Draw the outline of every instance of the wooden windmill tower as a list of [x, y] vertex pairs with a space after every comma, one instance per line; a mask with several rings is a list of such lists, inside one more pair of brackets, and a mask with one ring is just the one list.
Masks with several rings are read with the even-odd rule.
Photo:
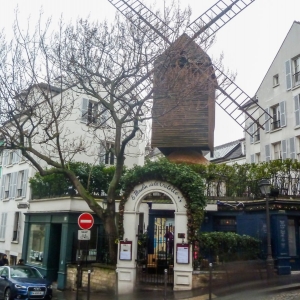
[[[113, 5], [136, 26], [146, 34], [152, 34], [169, 45], [165, 51], [157, 57], [154, 63], [154, 80], [153, 84], [154, 92], [153, 98], [152, 147], [156, 147], [171, 160], [198, 163], [204, 163], [203, 150], [214, 151], [215, 102], [242, 127], [250, 136], [255, 134], [249, 124], [257, 123], [257, 130], [262, 127], [271, 116], [266, 117], [266, 113], [258, 104], [256, 99], [252, 99], [224, 74], [217, 66], [213, 65], [210, 58], [207, 54], [195, 40], [200, 36], [203, 43], [255, 0], [220, 0], [187, 27], [187, 31], [174, 41], [171, 40], [175, 32], [138, 0], [108, 0]], [[256, 105], [256, 109], [251, 114], [243, 108], [246, 103], [248, 105], [252, 103]], [[254, 113], [257, 117], [257, 110], [259, 117], [254, 118]]]

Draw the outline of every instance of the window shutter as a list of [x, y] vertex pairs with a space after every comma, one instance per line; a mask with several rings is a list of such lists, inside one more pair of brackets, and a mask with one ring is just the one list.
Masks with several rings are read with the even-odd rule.
[[25, 198], [26, 196], [27, 187], [28, 183], [28, 172], [29, 170], [27, 169], [25, 170], [24, 171], [23, 186], [21, 187], [22, 189], [22, 197]]
[[101, 164], [105, 164], [105, 162], [106, 148], [104, 146], [104, 141], [100, 141], [99, 158], [99, 163]]
[[251, 163], [255, 163], [255, 156], [256, 155], [252, 154], [250, 156], [250, 161]]
[[6, 226], [7, 218], [7, 213], [2, 213], [1, 222], [0, 233], [0, 237], [1, 239], [5, 239]]
[[286, 104], [285, 106], [285, 101], [283, 101], [279, 103], [280, 107], [280, 126], [282, 127], [286, 126], [286, 117], [285, 110], [286, 110], [285, 108]]
[[265, 131], [268, 132], [270, 131], [270, 118], [269, 113], [270, 109], [268, 108], [266, 108], [265, 119]]
[[9, 153], [8, 150], [4, 150], [3, 153], [3, 160], [2, 164], [3, 166], [7, 166], [8, 162], [8, 157]]
[[293, 136], [291, 139], [290, 137], [289, 144], [289, 157], [292, 159], [296, 159], [296, 154], [295, 143], [295, 139]]
[[84, 98], [82, 100], [81, 116], [81, 121], [87, 123], [88, 117], [88, 106], [89, 100]]
[[283, 160], [287, 159], [287, 140], [282, 140], [281, 142], [281, 146], [282, 158]]
[[4, 199], [5, 189], [5, 185], [6, 175], [2, 175], [1, 182], [0, 198], [0, 200], [3, 200]]
[[9, 198], [11, 199], [16, 197], [17, 183], [18, 176], [18, 172], [14, 172], [11, 174], [11, 178], [9, 190]]
[[291, 68], [291, 64], [290, 60], [289, 60], [285, 62], [286, 79], [286, 90], [290, 90], [292, 86]]
[[270, 145], [265, 145], [265, 156], [266, 162], [270, 161], [271, 160]]
[[297, 95], [294, 97], [295, 111], [295, 125], [298, 126], [300, 125], [300, 114], [299, 99], [299, 95]]
[[254, 142], [254, 135], [253, 137], [254, 129], [254, 123], [253, 123], [249, 125], [251, 126], [249, 128], [250, 138], [250, 143], [253, 144]]

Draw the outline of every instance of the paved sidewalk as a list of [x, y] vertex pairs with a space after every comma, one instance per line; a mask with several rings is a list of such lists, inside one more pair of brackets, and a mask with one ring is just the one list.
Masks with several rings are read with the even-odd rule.
[[[211, 299], [230, 300], [256, 300], [259, 296], [262, 297], [265, 295], [276, 294], [287, 291], [296, 290], [300, 290], [300, 273], [298, 272], [291, 275], [279, 276], [271, 280], [263, 280], [241, 284], [229, 285], [225, 287], [216, 287], [212, 286], [212, 292]], [[209, 298], [208, 289], [206, 288], [189, 291], [181, 291], [173, 292], [170, 288], [167, 290], [166, 299], [163, 287], [151, 287], [147, 286], [147, 289], [140, 287], [140, 289], [129, 295], [121, 295], [117, 297], [115, 295], [98, 292], [91, 292], [89, 300], [158, 300], [162, 299], [173, 300], [208, 300]], [[60, 291], [54, 290], [53, 300], [88, 300], [86, 291], [80, 291], [78, 294], [78, 298], [76, 291]]]

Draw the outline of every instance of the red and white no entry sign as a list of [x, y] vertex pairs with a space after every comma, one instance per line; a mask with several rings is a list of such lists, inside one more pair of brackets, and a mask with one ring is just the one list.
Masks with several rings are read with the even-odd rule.
[[79, 216], [78, 220], [78, 224], [81, 229], [86, 230], [90, 229], [93, 225], [94, 224], [94, 220], [93, 216], [89, 213], [83, 213]]

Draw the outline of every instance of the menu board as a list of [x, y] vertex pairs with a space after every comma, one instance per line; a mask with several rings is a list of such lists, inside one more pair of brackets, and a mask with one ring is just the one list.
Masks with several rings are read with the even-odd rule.
[[120, 245], [119, 258], [121, 260], [131, 260], [132, 258], [132, 242], [130, 241], [120, 241]]
[[176, 247], [176, 259], [177, 263], [182, 264], [188, 264], [189, 262], [189, 244], [177, 244]]

